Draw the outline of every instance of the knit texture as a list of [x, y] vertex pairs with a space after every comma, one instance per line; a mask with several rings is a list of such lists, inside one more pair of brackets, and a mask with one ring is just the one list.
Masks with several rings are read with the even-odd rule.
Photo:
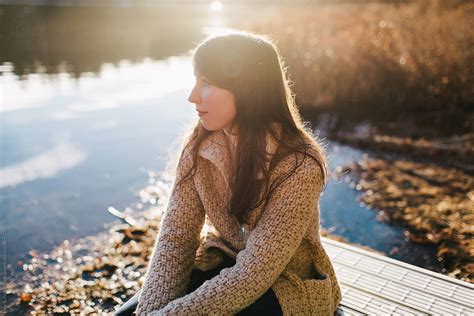
[[[252, 304], [271, 287], [275, 293], [285, 315], [332, 315], [341, 299], [341, 292], [332, 264], [321, 243], [319, 235], [319, 199], [323, 186], [323, 176], [318, 164], [314, 160], [299, 154], [286, 157], [278, 163], [270, 176], [270, 182], [293, 169], [297, 159], [304, 162], [272, 194], [268, 202], [252, 210], [249, 225], [241, 226], [229, 211], [230, 193], [229, 184], [232, 163], [223, 131], [215, 131], [202, 143], [198, 152], [197, 171], [193, 179], [187, 179], [176, 188], [176, 184], [192, 167], [192, 150], [184, 152], [178, 164], [175, 183], [173, 187], [168, 206], [164, 214], [136, 311], [137, 315], [233, 315]], [[208, 271], [220, 264], [223, 252], [237, 260], [234, 266], [222, 269], [219, 275], [205, 282], [193, 292], [185, 295], [192, 268]], [[276, 142], [268, 135], [267, 140], [267, 151], [275, 152]]]

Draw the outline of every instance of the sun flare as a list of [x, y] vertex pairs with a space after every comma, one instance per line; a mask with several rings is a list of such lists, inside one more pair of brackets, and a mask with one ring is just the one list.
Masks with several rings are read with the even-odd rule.
[[219, 1], [213, 1], [210, 5], [210, 7], [211, 11], [216, 12], [221, 12], [223, 8], [223, 4]]

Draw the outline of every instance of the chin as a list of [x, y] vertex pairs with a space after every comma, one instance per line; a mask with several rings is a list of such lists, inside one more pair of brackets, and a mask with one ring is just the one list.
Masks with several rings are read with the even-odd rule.
[[216, 131], [221, 130], [224, 128], [222, 127], [218, 127], [214, 126], [204, 123], [204, 121], [200, 120], [201, 124], [204, 128], [205, 129], [209, 131]]
[[206, 129], [208, 131], [214, 131], [217, 129], [213, 128], [207, 124], [206, 124], [201, 120], [200, 122], [204, 129]]

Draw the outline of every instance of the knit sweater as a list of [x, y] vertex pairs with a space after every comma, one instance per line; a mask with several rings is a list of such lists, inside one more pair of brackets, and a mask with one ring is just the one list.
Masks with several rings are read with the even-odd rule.
[[[276, 295], [284, 315], [332, 315], [341, 299], [341, 291], [331, 262], [321, 243], [319, 233], [319, 200], [323, 185], [323, 174], [317, 162], [307, 157], [291, 176], [278, 186], [267, 202], [251, 211], [248, 225], [241, 225], [229, 211], [231, 192], [229, 184], [232, 169], [232, 162], [223, 130], [213, 132], [202, 143], [198, 151], [197, 169], [195, 175], [176, 186], [177, 181], [187, 174], [193, 163], [191, 147], [184, 152], [178, 164], [175, 181], [167, 208], [162, 218], [157, 240], [155, 244], [136, 311], [137, 315], [233, 315], [252, 304], [271, 287]], [[218, 275], [204, 283], [194, 291], [186, 295], [192, 269], [208, 270], [217, 267], [223, 258], [223, 253], [237, 260], [234, 266], [222, 269]], [[271, 182], [292, 170], [297, 157], [300, 162], [303, 157], [298, 154], [285, 157], [277, 164], [270, 176]], [[276, 142], [268, 134], [267, 139], [267, 151], [270, 155], [276, 151]]]

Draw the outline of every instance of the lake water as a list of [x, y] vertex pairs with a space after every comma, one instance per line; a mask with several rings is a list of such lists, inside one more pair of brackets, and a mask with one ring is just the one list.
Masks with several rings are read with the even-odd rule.
[[[132, 65], [123, 64], [117, 67], [105, 65], [100, 75], [72, 80], [65, 75], [57, 82], [43, 81], [36, 74], [22, 83], [7, 75], [1, 77], [5, 100], [15, 100], [21, 108], [2, 112], [2, 153], [0, 191], [7, 222], [7, 256], [14, 261], [29, 249], [45, 249], [65, 239], [96, 232], [106, 223], [114, 219], [106, 210], [110, 205], [122, 210], [138, 200], [137, 192], [147, 184], [149, 171], [163, 169], [170, 148], [181, 130], [194, 118], [195, 112], [186, 99], [186, 93], [192, 79], [192, 69], [188, 58], [173, 57], [163, 61], [148, 61]], [[179, 78], [172, 79], [176, 72], [184, 74]], [[163, 82], [161, 76], [167, 76], [167, 81]]]
[[[144, 44], [156, 35], [149, 33], [140, 41], [135, 52], [128, 47], [114, 51], [109, 40], [106, 52], [82, 47], [80, 43], [72, 43], [76, 50], [91, 51], [90, 55], [75, 59], [74, 50], [67, 50], [66, 44], [55, 43], [49, 48], [33, 46], [26, 55], [19, 56], [18, 52], [29, 45], [18, 44], [17, 50], [6, 50], [2, 52], [0, 84], [2, 93], [1, 128], [0, 193], [2, 225], [6, 232], [6, 261], [14, 266], [18, 260], [24, 260], [30, 249], [47, 250], [66, 239], [71, 240], [103, 230], [106, 224], [116, 219], [106, 211], [109, 206], [122, 210], [128, 207], [139, 210], [141, 206], [138, 191], [148, 184], [149, 173], [163, 171], [170, 149], [176, 149], [180, 133], [198, 118], [187, 97], [194, 80], [190, 57], [184, 53], [206, 34], [226, 25], [211, 25], [204, 23], [199, 24], [198, 32], [190, 32], [176, 40], [178, 44], [163, 50], [159, 43], [173, 43], [159, 38], [152, 41], [154, 49]], [[321, 225], [335, 234], [386, 253], [391, 257], [434, 270], [440, 270], [433, 247], [406, 242], [401, 228], [376, 221], [376, 213], [357, 203], [357, 192], [343, 179], [338, 181], [332, 179], [321, 198]], [[331, 169], [362, 158], [362, 151], [330, 141], [327, 149]], [[54, 26], [65, 16], [74, 16], [69, 9], [59, 12], [53, 9], [56, 14], [41, 11], [43, 17], [38, 21]], [[2, 7], [3, 12], [9, 17], [31, 15], [37, 8], [15, 11]], [[91, 26], [81, 24], [77, 38]], [[37, 34], [43, 41], [52, 34]], [[74, 29], [78, 24], [71, 22], [66, 28]], [[117, 17], [108, 18], [112, 21], [121, 20]], [[95, 13], [103, 18], [103, 12]], [[117, 15], [126, 14], [121, 11]]]

